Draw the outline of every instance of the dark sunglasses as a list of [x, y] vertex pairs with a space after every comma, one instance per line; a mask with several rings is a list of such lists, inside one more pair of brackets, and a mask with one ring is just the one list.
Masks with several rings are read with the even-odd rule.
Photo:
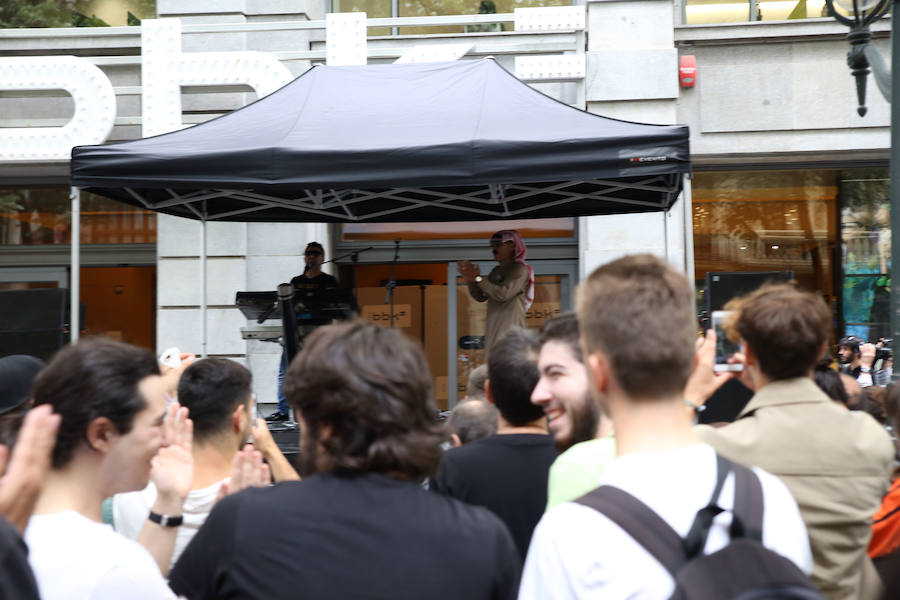
[[307, 256], [319, 256], [323, 255], [323, 252], [318, 250], [309, 250], [305, 252], [306, 257]]

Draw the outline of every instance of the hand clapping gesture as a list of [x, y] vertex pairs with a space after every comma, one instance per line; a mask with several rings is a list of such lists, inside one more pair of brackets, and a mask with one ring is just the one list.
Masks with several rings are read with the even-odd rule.
[[457, 263], [458, 272], [465, 282], [468, 283], [474, 282], [475, 278], [480, 274], [480, 267], [468, 260], [462, 260]]

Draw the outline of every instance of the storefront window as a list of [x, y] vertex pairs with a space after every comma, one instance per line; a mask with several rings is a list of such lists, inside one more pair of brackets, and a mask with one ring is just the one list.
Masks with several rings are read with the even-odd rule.
[[[571, 6], [573, 0], [400, 0], [397, 5], [397, 14], [392, 14], [392, 0], [332, 0], [332, 12], [366, 12], [368, 17], [422, 17], [427, 16], [511, 13], [517, 8], [543, 6]], [[418, 27], [404, 27], [398, 29], [398, 33], [412, 35], [446, 33], [500, 32], [509, 29], [501, 23], [464, 26]], [[390, 30], [380, 31], [370, 30], [370, 35], [388, 35]]]
[[890, 295], [891, 240], [890, 219], [889, 182], [886, 169], [862, 169], [840, 180], [841, 212], [841, 238], [842, 246], [844, 335], [858, 335], [864, 339], [876, 340], [881, 337], [890, 337], [889, 313]]
[[800, 287], [822, 294], [834, 308], [837, 337], [852, 334], [871, 340], [889, 336], [890, 242], [889, 182], [887, 168], [720, 172], [696, 173], [692, 185], [695, 267], [695, 275], [700, 288], [707, 272], [792, 271]]
[[820, 291], [829, 300], [834, 300], [833, 274], [837, 237], [836, 208], [839, 172], [832, 170], [801, 170], [795, 171], [757, 171], [710, 173], [696, 173], [692, 187], [695, 267], [697, 281], [703, 281], [707, 272], [793, 271], [795, 278], [803, 288]]
[[688, 25], [722, 23], [735, 23], [753, 21], [774, 21], [831, 17], [825, 0], [686, 0], [684, 7], [683, 23]]
[[[69, 198], [69, 188], [59, 187], [25, 188], [0, 189], [0, 246], [71, 244], [71, 202]], [[80, 243], [85, 244], [143, 244], [156, 242], [156, 214], [92, 194], [81, 193], [81, 220]]]

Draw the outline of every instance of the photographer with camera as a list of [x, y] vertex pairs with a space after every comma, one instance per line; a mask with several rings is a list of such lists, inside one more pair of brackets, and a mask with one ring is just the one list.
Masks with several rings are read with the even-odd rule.
[[890, 371], [886, 372], [885, 367], [889, 358], [892, 364], [892, 356], [890, 348], [884, 347], [885, 340], [880, 340], [878, 345], [865, 342], [859, 337], [850, 335], [841, 339], [838, 344], [838, 352], [841, 373], [847, 374], [855, 378], [863, 388], [873, 385], [886, 385], [890, 379]]

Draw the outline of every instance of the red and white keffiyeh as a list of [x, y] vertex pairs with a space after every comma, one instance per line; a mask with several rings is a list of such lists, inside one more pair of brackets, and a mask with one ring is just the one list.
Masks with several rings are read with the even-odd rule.
[[493, 234], [492, 240], [498, 240], [502, 243], [513, 242], [514, 246], [514, 261], [523, 265], [528, 269], [529, 275], [529, 281], [522, 298], [526, 310], [532, 305], [534, 297], [534, 275], [533, 270], [525, 261], [527, 253], [527, 249], [524, 241], [518, 231], [514, 230], [502, 230]]

